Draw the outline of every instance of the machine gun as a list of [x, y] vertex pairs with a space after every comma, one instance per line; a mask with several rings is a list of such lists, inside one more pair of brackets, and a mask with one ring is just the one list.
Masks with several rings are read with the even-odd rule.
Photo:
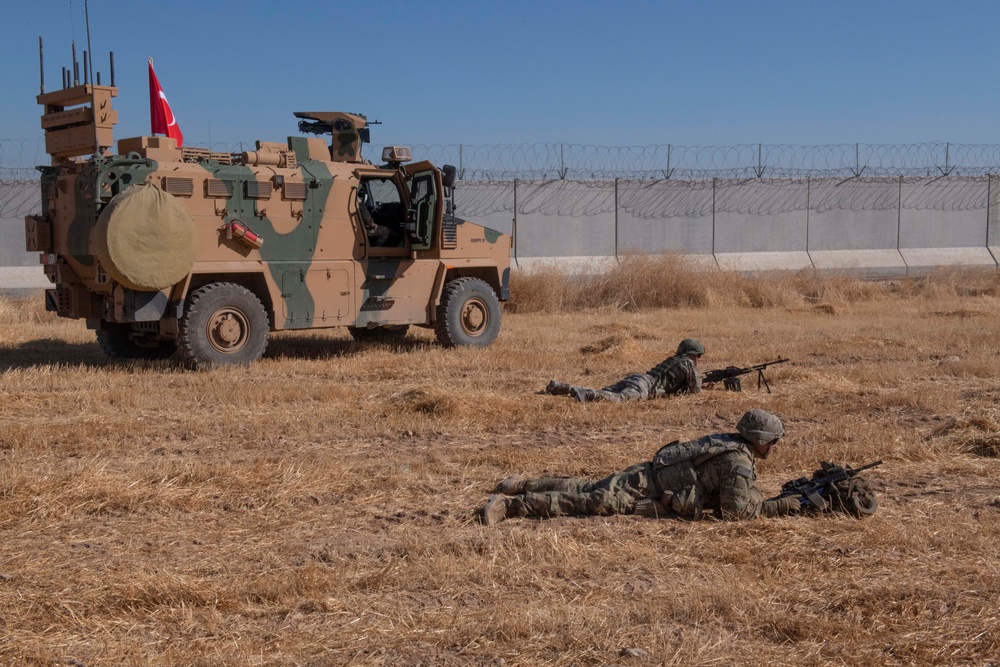
[[741, 382], [739, 377], [756, 371], [758, 375], [757, 378], [757, 388], [759, 389], [762, 382], [768, 393], [772, 393], [763, 372], [769, 366], [787, 362], [790, 360], [786, 358], [768, 362], [748, 367], [729, 366], [724, 369], [711, 370], [703, 375], [703, 382], [723, 382], [725, 389], [732, 391], [741, 391]]
[[820, 511], [841, 509], [860, 517], [873, 514], [877, 506], [877, 501], [866, 485], [855, 494], [845, 498], [841, 489], [836, 485], [857, 477], [859, 473], [883, 464], [881, 459], [854, 469], [848, 466], [841, 466], [823, 461], [821, 470], [816, 471], [811, 479], [803, 477], [784, 483], [779, 494], [770, 500], [776, 500], [790, 496], [798, 496], [803, 506]]

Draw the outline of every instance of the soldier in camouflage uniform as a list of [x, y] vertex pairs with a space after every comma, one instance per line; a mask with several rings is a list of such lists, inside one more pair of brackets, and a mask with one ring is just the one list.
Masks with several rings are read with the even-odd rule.
[[509, 477], [499, 485], [500, 494], [491, 496], [481, 513], [488, 526], [512, 517], [550, 517], [581, 514], [588, 515], [635, 514], [654, 517], [669, 516], [699, 520], [706, 508], [722, 519], [750, 519], [762, 514], [769, 517], [798, 513], [802, 507], [799, 497], [788, 497], [777, 500], [763, 500], [755, 481], [754, 459], [767, 457], [784, 433], [782, 422], [773, 414], [757, 408], [745, 413], [736, 426], [738, 433], [712, 434], [687, 442], [675, 441], [661, 448], [650, 462], [639, 463], [603, 479], [553, 478], [527, 479], [517, 475]]
[[611, 385], [599, 390], [562, 383], [552, 380], [545, 389], [545, 393], [556, 395], [571, 395], [581, 402], [598, 401], [621, 402], [647, 400], [680, 393], [699, 393], [702, 389], [700, 376], [697, 370], [697, 360], [705, 351], [703, 345], [695, 339], [684, 339], [679, 345], [676, 353], [645, 373], [632, 374]]

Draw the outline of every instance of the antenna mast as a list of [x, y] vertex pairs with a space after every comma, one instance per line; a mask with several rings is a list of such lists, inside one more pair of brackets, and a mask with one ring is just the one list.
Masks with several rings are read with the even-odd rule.
[[[90, 61], [89, 82], [94, 83], [93, 66], [93, 53], [91, 43], [89, 25], [89, 13], [88, 0], [85, 0], [85, 21], [86, 27], [88, 52], [91, 54]], [[85, 69], [87, 67], [85, 58]]]

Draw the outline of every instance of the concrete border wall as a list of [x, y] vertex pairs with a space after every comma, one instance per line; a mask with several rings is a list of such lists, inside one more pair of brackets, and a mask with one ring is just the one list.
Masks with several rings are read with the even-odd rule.
[[39, 182], [35, 180], [22, 181], [2, 180], [0, 184], [0, 288], [28, 289], [48, 287], [52, 285], [44, 275], [42, 267], [39, 263], [38, 253], [25, 251], [25, 231], [24, 215], [41, 211]]
[[815, 270], [868, 277], [920, 275], [938, 266], [997, 267], [1000, 256], [1000, 176], [910, 177], [831, 179], [720, 179], [689, 181], [519, 181], [459, 183], [457, 205], [460, 216], [504, 231], [515, 230], [516, 266], [523, 270], [559, 266], [575, 272], [598, 270], [618, 255], [633, 252], [676, 252], [694, 257], [706, 265], [745, 272]]

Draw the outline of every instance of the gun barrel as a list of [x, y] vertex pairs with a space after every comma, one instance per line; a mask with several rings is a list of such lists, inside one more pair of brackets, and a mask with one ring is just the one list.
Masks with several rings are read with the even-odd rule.
[[874, 462], [860, 467], [855, 469], [850, 469], [849, 472], [853, 475], [861, 472], [865, 470], [870, 469], [883, 464], [883, 462], [881, 459]]
[[751, 367], [751, 370], [761, 370], [766, 368], [772, 365], [788, 362], [790, 360], [786, 358], [780, 358], [774, 361], [767, 362], [757, 365]]

